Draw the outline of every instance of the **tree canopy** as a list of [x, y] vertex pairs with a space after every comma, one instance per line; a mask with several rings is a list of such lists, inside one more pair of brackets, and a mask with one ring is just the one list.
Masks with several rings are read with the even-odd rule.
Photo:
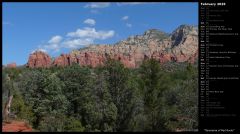
[[63, 131], [72, 132], [76, 131], [87, 132], [111, 132], [134, 131], [158, 131], [162, 132], [166, 131], [189, 130], [197, 129], [198, 125], [197, 116], [197, 94], [198, 90], [197, 81], [197, 66], [188, 63], [176, 64], [175, 63], [161, 64], [157, 61], [153, 59], [145, 60], [139, 68], [131, 69], [126, 67], [119, 61], [109, 59], [103, 67], [92, 68], [88, 67], [82, 67], [77, 64], [63, 68], [57, 67], [32, 69], [28, 68], [3, 68], [2, 79], [3, 88], [2, 92], [3, 100], [2, 107], [10, 94], [14, 96], [11, 109], [18, 119], [27, 120], [35, 130], [44, 132]]

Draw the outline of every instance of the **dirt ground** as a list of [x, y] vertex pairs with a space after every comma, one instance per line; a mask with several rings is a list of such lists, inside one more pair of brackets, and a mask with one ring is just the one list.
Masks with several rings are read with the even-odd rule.
[[23, 121], [13, 121], [9, 122], [3, 122], [2, 125], [2, 131], [5, 132], [31, 132], [33, 131], [31, 127], [26, 123]]

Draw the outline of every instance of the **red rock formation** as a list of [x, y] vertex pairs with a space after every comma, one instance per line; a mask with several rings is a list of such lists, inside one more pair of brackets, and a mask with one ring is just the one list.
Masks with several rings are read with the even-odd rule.
[[195, 53], [187, 60], [191, 63], [192, 63], [196, 62], [198, 58], [198, 48]]
[[12, 63], [7, 64], [7, 68], [16, 68], [16, 63], [14, 62]]
[[27, 66], [31, 68], [46, 67], [50, 67], [51, 65], [51, 57], [47, 54], [41, 51], [37, 51], [33, 53], [32, 53], [29, 58], [28, 61]]
[[127, 67], [132, 68], [139, 67], [143, 60], [151, 58], [155, 59], [161, 63], [164, 63], [172, 61], [177, 62], [187, 62], [194, 63], [198, 56], [198, 33], [196, 27], [183, 25], [178, 28], [170, 35], [164, 33], [156, 30], [150, 30], [146, 31], [143, 35], [132, 36], [125, 40], [119, 42], [113, 45], [92, 45], [83, 49], [75, 50], [68, 54], [62, 54], [54, 60], [52, 65], [50, 58], [46, 53], [40, 52], [34, 53], [30, 56], [28, 64], [29, 67], [49, 67], [50, 65], [57, 66], [68, 66], [76, 63], [82, 66], [88, 66], [95, 67], [104, 65], [104, 63], [108, 58], [118, 60], [123, 63]]
[[54, 60], [53, 65], [58, 66], [66, 66], [71, 65], [71, 64], [70, 60], [71, 62], [70, 58], [72, 58], [67, 54], [62, 54]]

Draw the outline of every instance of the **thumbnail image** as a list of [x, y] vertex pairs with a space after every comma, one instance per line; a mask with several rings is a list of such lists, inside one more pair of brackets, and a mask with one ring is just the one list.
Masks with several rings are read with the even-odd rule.
[[2, 131], [7, 132], [134, 132], [169, 132], [198, 131], [198, 3], [192, 2], [93, 2], [86, 3], [76, 2], [8, 3], [3, 3], [2, 39], [2, 56]]

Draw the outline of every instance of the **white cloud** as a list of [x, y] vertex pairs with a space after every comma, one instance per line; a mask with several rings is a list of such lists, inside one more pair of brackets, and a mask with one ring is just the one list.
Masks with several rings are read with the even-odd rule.
[[89, 38], [81, 39], [82, 38], [78, 39], [74, 39], [70, 40], [64, 42], [63, 44], [65, 48], [78, 48], [80, 46], [86, 46], [92, 44], [93, 44], [93, 39]]
[[97, 23], [96, 22], [94, 19], [87, 19], [83, 22], [86, 24], [93, 26]]
[[86, 5], [85, 4], [85, 8], [105, 8], [109, 6], [110, 6], [110, 2], [93, 2], [91, 3], [90, 3]]
[[60, 51], [61, 47], [61, 45], [60, 45], [62, 40], [64, 39], [60, 36], [58, 35], [55, 36], [53, 36], [46, 44], [42, 45], [40, 45], [38, 50], [42, 50], [44, 52], [51, 51], [56, 52]]
[[117, 4], [116, 2], [117, 6], [125, 6], [126, 4], [126, 6], [130, 5], [131, 6], [145, 4], [165, 4], [165, 2], [117, 2]]
[[78, 29], [74, 32], [70, 32], [66, 35], [69, 39], [62, 43], [65, 48], [77, 48], [81, 46], [87, 46], [91, 44], [94, 44], [94, 41], [100, 39], [100, 40], [104, 40], [110, 38], [114, 36], [115, 32], [112, 30], [105, 31], [101, 30], [98, 31], [94, 28], [92, 28], [86, 27], [82, 29]]
[[133, 5], [146, 4], [146, 2], [118, 2], [117, 4], [118, 6], [127, 5]]
[[77, 29], [77, 31], [75, 32], [71, 32], [67, 34], [67, 36], [72, 37], [88, 38], [97, 39], [101, 39], [103, 40], [114, 36], [115, 32], [113, 30], [105, 31], [96, 31], [95, 28], [84, 27], [86, 28], [82, 29]]
[[123, 16], [122, 19], [122, 20], [126, 22], [126, 26], [130, 28], [132, 27], [132, 24], [128, 23], [129, 16], [125, 15], [127, 16]]
[[47, 50], [39, 48], [37, 49], [32, 51], [31, 54], [37, 51], [41, 51], [42, 52], [47, 53]]
[[128, 23], [126, 23], [126, 26], [130, 28], [132, 27], [132, 24]]
[[48, 44], [46, 45], [45, 45], [42, 47], [46, 50], [53, 50], [54, 52], [58, 52], [59, 51], [61, 47], [60, 44]]
[[46, 42], [44, 43], [43, 41], [42, 45], [38, 46], [38, 49], [36, 50], [40, 50], [44, 52], [59, 52], [62, 48], [73, 49], [78, 48], [82, 46], [87, 46], [93, 44], [95, 40], [104, 40], [113, 37], [115, 33], [114, 30], [106, 30], [108, 31], [101, 30], [97, 31], [95, 28], [85, 27], [81, 29], [78, 29], [74, 32], [68, 32], [66, 36], [62, 37], [58, 35], [54, 36], [51, 38]]
[[62, 37], [58, 35], [57, 35], [53, 37], [47, 42], [51, 44], [56, 44], [60, 42], [62, 39]]
[[128, 20], [129, 18], [129, 16], [124, 16], [123, 15], [122, 20]]

